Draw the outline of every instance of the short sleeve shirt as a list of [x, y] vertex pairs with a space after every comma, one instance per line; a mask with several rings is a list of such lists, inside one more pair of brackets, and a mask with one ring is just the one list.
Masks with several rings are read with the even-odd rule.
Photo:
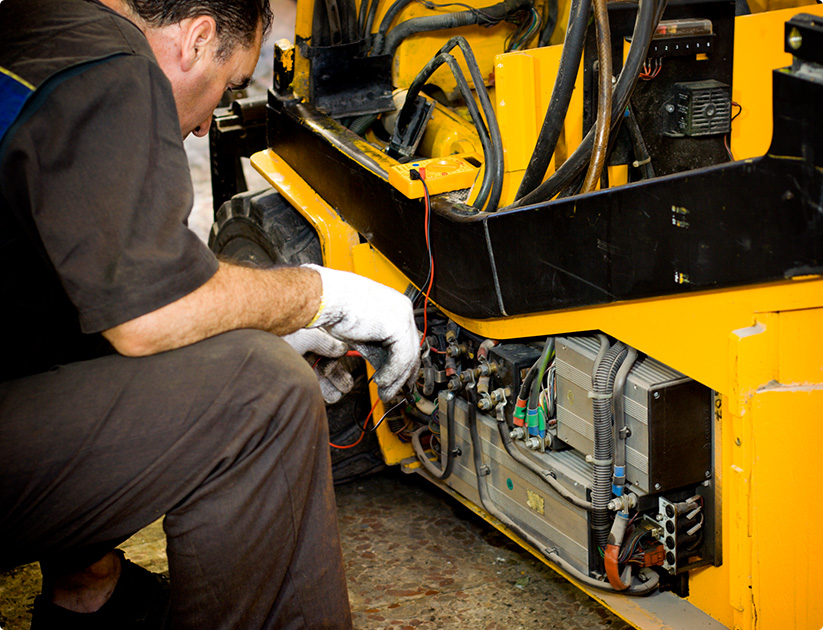
[[[7, 43], [0, 27], [0, 66], [10, 67], [22, 76], [37, 65], [38, 56], [71, 55], [91, 47], [99, 56], [59, 71], [40, 84], [0, 146], [0, 290], [3, 330], [20, 336], [3, 354], [2, 380], [48, 369], [55, 364], [87, 359], [110, 351], [98, 333], [175, 301], [201, 286], [217, 269], [217, 260], [186, 224], [194, 196], [171, 87], [137, 27], [100, 5], [84, 0], [5, 0], [0, 7], [0, 24], [19, 10], [27, 14], [24, 25], [34, 20], [39, 31], [35, 39]], [[84, 46], [82, 38], [96, 37], [94, 47]], [[80, 34], [71, 27], [72, 20], [84, 23]], [[43, 17], [38, 24], [33, 12]]]

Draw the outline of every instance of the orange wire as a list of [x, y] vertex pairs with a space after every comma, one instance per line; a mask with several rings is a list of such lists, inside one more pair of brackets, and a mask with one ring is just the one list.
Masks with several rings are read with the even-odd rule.
[[[365, 430], [361, 430], [361, 434], [357, 441], [349, 445], [339, 445], [333, 444], [330, 440], [329, 444], [331, 447], [339, 449], [346, 449], [351, 448], [359, 444], [362, 440], [365, 434]], [[364, 427], [367, 425], [377, 405], [380, 402], [379, 397], [374, 403], [364, 423]]]

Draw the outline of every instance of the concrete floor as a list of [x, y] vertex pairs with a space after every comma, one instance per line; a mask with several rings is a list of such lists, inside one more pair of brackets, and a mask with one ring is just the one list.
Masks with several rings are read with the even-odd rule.
[[[417, 475], [406, 476], [394, 468], [337, 488], [338, 512], [354, 625], [359, 630], [587, 630], [604, 629], [623, 630], [630, 627], [454, 500]], [[38, 565], [27, 565], [0, 576], [0, 627], [6, 630], [28, 630], [31, 606], [40, 586]], [[128, 558], [156, 572], [167, 571], [164, 534], [158, 521], [122, 545]]]

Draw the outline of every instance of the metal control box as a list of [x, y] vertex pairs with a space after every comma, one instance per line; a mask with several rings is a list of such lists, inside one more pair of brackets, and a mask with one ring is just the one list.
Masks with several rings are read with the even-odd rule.
[[[626, 439], [627, 482], [642, 493], [661, 492], [704, 481], [712, 475], [712, 395], [708, 388], [653, 359], [641, 355], [629, 374], [623, 394], [626, 423], [630, 433]], [[585, 455], [593, 455], [594, 449], [593, 401], [591, 397], [593, 365], [599, 349], [599, 341], [594, 337], [558, 337], [556, 341], [557, 365], [557, 438]]]

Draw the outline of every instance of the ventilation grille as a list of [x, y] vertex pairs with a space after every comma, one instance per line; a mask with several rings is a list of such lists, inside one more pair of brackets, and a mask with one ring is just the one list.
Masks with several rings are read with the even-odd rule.
[[708, 80], [686, 83], [678, 83], [674, 85], [674, 102], [673, 123], [670, 129], [671, 135], [694, 137], [729, 133], [731, 128], [731, 86], [715, 80]]

